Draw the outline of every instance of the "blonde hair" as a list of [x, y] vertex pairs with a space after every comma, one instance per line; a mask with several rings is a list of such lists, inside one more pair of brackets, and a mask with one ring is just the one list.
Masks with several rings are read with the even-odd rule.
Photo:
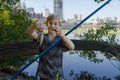
[[50, 20], [57, 19], [59, 22], [60, 27], [62, 23], [60, 17], [58, 15], [54, 14], [50, 14], [47, 18], [46, 23], [47, 26], [48, 24], [48, 23]]

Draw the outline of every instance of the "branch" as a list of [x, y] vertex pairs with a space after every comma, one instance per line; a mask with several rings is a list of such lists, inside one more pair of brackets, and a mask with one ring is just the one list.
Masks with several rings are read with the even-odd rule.
[[[39, 49], [38, 46], [31, 41], [27, 42], [16, 42], [5, 44], [0, 44], [0, 60], [5, 59], [17, 57], [21, 57], [31, 55], [35, 55], [39, 53]], [[111, 44], [107, 42], [103, 42], [92, 40], [72, 40], [75, 45], [75, 50], [91, 50], [100, 51], [107, 52], [113, 55], [113, 56], [117, 56], [120, 52], [120, 47], [119, 45]]]

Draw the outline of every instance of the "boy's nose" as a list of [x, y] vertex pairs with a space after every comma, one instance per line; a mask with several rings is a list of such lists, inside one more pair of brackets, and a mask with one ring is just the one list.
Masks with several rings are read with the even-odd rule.
[[52, 29], [55, 30], [58, 28], [54, 26], [53, 27], [52, 25]]
[[55, 28], [55, 26], [56, 25], [52, 24], [52, 28]]
[[54, 26], [54, 24], [51, 25]]

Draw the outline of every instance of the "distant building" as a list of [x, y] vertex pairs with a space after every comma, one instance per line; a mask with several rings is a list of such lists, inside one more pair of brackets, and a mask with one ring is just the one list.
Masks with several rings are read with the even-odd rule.
[[27, 12], [32, 13], [34, 12], [34, 8], [30, 7], [31, 8], [27, 8]]
[[45, 17], [48, 17], [50, 14], [49, 9], [45, 9]]
[[79, 14], [78, 16], [78, 20], [81, 21], [82, 19], [82, 14]]
[[76, 14], [74, 14], [74, 19], [73, 17], [75, 23], [76, 22], [78, 21], [78, 15]]
[[64, 20], [63, 17], [63, 4], [62, 0], [54, 0], [54, 13], [60, 16], [61, 20], [63, 21]]
[[29, 14], [28, 13], [29, 18], [34, 18], [39, 19], [43, 19], [43, 13], [42, 12], [40, 13], [35, 13], [34, 8], [30, 7], [32, 8], [27, 8], [27, 10], [26, 10]]
[[112, 19], [112, 17], [108, 17], [102, 18], [97, 17], [96, 19], [90, 19], [92, 20], [88, 23], [97, 24], [110, 23], [118, 23], [118, 21], [117, 17], [113, 17]]
[[67, 19], [66, 22], [72, 24], [73, 24], [75, 23], [75, 19], [73, 18], [71, 19]]

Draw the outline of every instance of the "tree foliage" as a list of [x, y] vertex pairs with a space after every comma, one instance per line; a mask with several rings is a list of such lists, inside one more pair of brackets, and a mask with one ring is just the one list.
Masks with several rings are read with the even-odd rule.
[[[117, 30], [115, 26], [111, 26], [111, 24], [109, 23], [105, 23], [105, 25], [104, 26], [100, 26], [102, 27], [96, 30], [90, 29], [89, 28], [88, 32], [84, 33], [84, 34], [79, 36], [81, 39], [86, 40], [91, 40], [102, 41], [100, 42], [105, 41], [115, 45], [119, 45], [118, 42], [119, 44], [119, 40], [116, 40], [116, 33], [113, 32], [117, 32]], [[95, 62], [95, 63], [98, 62], [98, 63], [104, 61], [102, 59], [98, 59], [97, 56], [97, 54], [100, 52], [92, 51], [86, 51], [82, 50], [84, 51], [80, 51], [80, 55], [85, 58], [86, 58], [87, 56], [88, 60]], [[101, 54], [102, 54], [108, 59], [110, 60], [114, 57], [110, 54], [105, 52], [101, 52]], [[118, 54], [117, 54], [118, 56], [120, 55]]]
[[[20, 9], [16, 6], [13, 7], [13, 5], [11, 8], [11, 0], [6, 0], [6, 2], [1, 2], [0, 5], [1, 9], [0, 7], [1, 11], [0, 9], [0, 43], [12, 42], [17, 41], [22, 41], [29, 38], [26, 37], [28, 37], [25, 32], [26, 28], [31, 24], [31, 20], [27, 17], [27, 13], [24, 9]], [[16, 5], [14, 4], [17, 2], [15, 2], [13, 3], [12, 4]], [[15, 0], [18, 1], [20, 0]]]
[[[117, 35], [111, 32], [116, 32], [117, 31], [116, 27], [112, 26], [110, 26], [110, 23], [105, 23], [105, 26], [101, 26], [101, 28], [96, 30], [95, 32], [93, 29], [89, 29], [87, 33], [84, 34], [83, 39], [90, 40], [104, 41], [106, 41], [112, 43], [116, 43], [117, 45], [116, 39], [115, 41], [116, 36]], [[103, 40], [103, 37], [105, 37], [107, 38]]]
[[[73, 71], [72, 69], [69, 75], [71, 75], [69, 76], [73, 78], [73, 80], [112, 80], [112, 78], [105, 75], [103, 76], [98, 76], [95, 74], [88, 71], [80, 71], [79, 73], [75, 73], [74, 69]], [[115, 80], [119, 80], [120, 79], [120, 75], [116, 75], [113, 79]]]

